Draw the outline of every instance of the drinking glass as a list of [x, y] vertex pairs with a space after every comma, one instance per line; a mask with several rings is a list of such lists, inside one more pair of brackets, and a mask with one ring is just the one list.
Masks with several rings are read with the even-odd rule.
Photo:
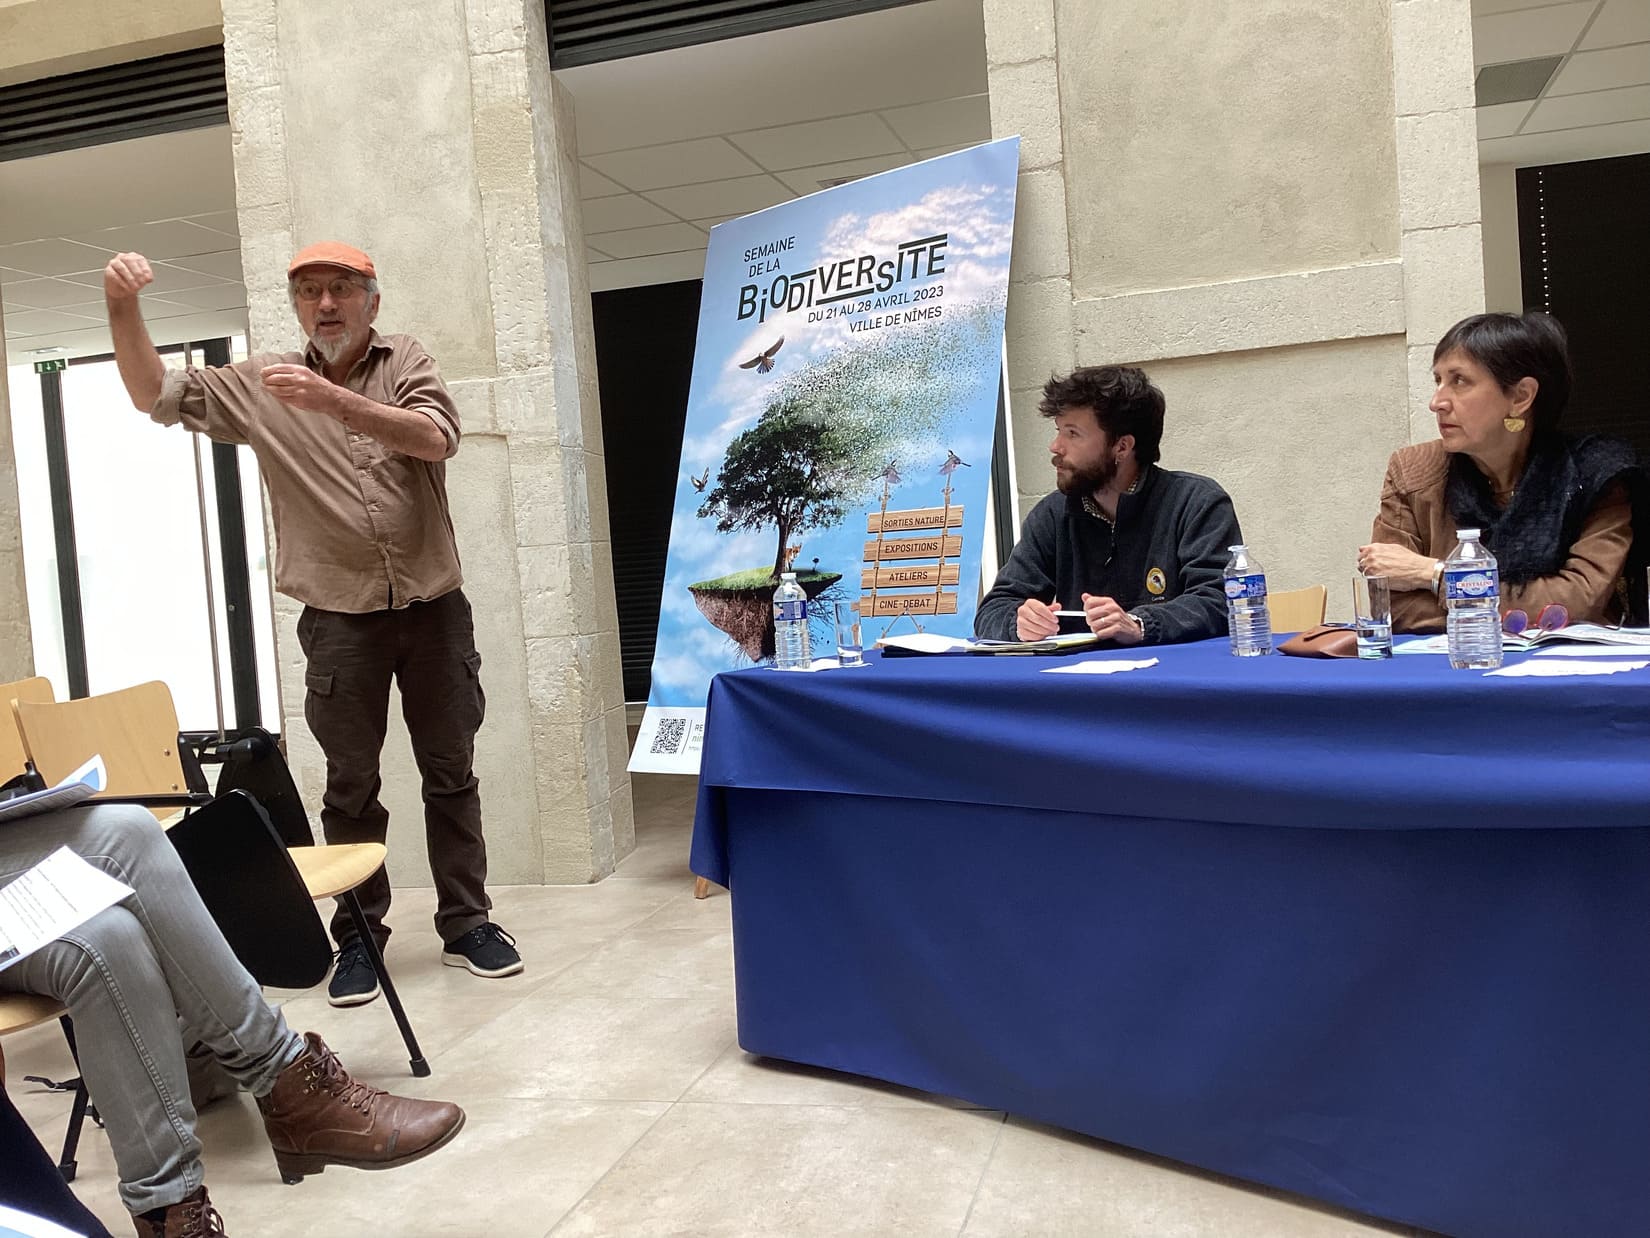
[[834, 613], [836, 637], [840, 666], [844, 668], [868, 666], [864, 660], [860, 616], [853, 601], [839, 601], [834, 604]]
[[1392, 657], [1391, 611], [1389, 579], [1383, 576], [1367, 576], [1358, 574], [1353, 577], [1353, 614], [1358, 657], [1369, 661]]

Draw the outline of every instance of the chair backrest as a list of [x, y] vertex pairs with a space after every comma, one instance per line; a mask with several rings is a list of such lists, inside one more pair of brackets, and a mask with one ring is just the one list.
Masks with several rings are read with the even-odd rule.
[[1271, 627], [1274, 632], [1302, 632], [1323, 623], [1326, 611], [1327, 591], [1324, 585], [1313, 585], [1302, 588], [1271, 594], [1267, 600]]
[[332, 961], [331, 945], [314, 904], [283, 842], [259, 803], [244, 791], [230, 791], [174, 824], [167, 832], [206, 907], [243, 966], [260, 984], [298, 990], [320, 983]]
[[0, 711], [4, 716], [0, 721], [0, 783], [24, 771], [27, 756], [17, 721], [11, 707], [11, 701], [50, 702], [54, 697], [52, 685], [46, 677], [35, 677], [0, 685]]
[[169, 688], [156, 681], [121, 690], [67, 702], [33, 702], [18, 700], [14, 708], [28, 754], [48, 785], [61, 781], [93, 755], [102, 755], [108, 779], [102, 798], [184, 794], [192, 790], [179, 754], [177, 717]]

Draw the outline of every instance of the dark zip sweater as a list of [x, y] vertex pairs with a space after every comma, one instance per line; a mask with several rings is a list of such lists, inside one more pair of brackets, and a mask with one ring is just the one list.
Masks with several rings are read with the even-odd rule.
[[[1038, 503], [1026, 518], [1021, 537], [976, 614], [975, 633], [982, 638], [1017, 640], [1016, 610], [1028, 597], [1055, 603], [1062, 609], [1082, 610], [1082, 593], [1109, 597], [1141, 619], [1145, 644], [1163, 644], [1223, 636], [1228, 630], [1222, 574], [1230, 546], [1243, 540], [1231, 500], [1217, 482], [1196, 474], [1164, 470], [1152, 464], [1132, 492], [1119, 497], [1116, 526], [1086, 511], [1081, 496], [1054, 492]], [[1080, 619], [1061, 619], [1063, 633], [1084, 630]]]

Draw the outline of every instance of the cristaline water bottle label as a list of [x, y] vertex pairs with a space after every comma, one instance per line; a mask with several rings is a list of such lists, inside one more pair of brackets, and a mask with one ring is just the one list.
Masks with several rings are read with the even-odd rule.
[[1224, 586], [1226, 596], [1229, 600], [1252, 599], [1264, 599], [1267, 595], [1266, 580], [1262, 572], [1226, 578]]
[[792, 620], [805, 620], [807, 616], [807, 603], [805, 599], [794, 599], [790, 600], [774, 602], [774, 616], [775, 622], [780, 622]]
[[1447, 600], [1471, 600], [1499, 597], [1497, 569], [1469, 568], [1465, 569], [1445, 570], [1446, 596]]

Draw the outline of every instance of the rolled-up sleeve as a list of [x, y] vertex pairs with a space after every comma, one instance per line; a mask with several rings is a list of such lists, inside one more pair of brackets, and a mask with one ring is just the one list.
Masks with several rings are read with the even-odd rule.
[[180, 425], [217, 441], [235, 444], [248, 444], [255, 400], [255, 377], [249, 360], [230, 366], [205, 368], [167, 369], [163, 375], [161, 391], [149, 413], [152, 420], [162, 425]]
[[397, 349], [397, 360], [401, 363], [394, 382], [394, 405], [404, 410], [420, 412], [430, 417], [442, 430], [447, 440], [446, 458], [452, 457], [458, 449], [462, 435], [459, 415], [455, 404], [440, 375], [434, 359], [419, 346], [404, 346]]
[[[1374, 521], [1371, 542], [1393, 544], [1422, 555], [1434, 555], [1434, 550], [1426, 544], [1415, 512], [1399, 480], [1398, 454], [1390, 459], [1383, 485], [1379, 511]], [[1391, 595], [1391, 614], [1393, 631], [1403, 633], [1424, 633], [1442, 631], [1445, 617], [1443, 606], [1431, 590], [1394, 590]]]

